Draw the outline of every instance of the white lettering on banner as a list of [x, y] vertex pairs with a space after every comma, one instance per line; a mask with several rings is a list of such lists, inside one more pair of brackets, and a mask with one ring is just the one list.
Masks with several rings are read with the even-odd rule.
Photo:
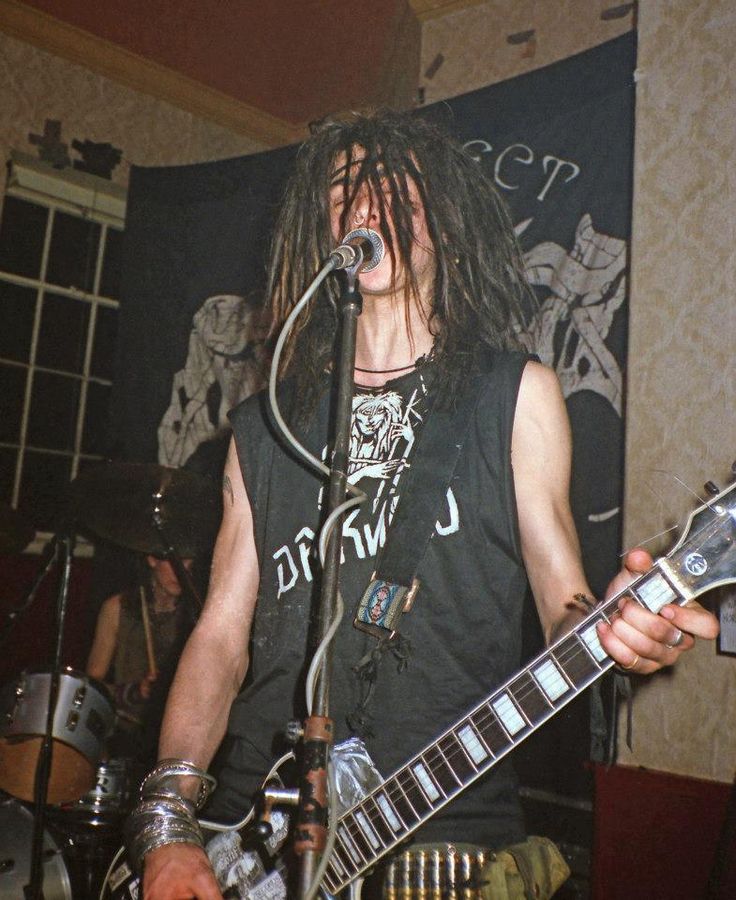
[[[539, 164], [534, 165], [540, 157], [531, 147], [518, 141], [498, 151], [493, 167], [493, 179], [495, 184], [504, 190], [515, 191], [521, 187], [521, 182], [512, 176], [512, 164], [530, 167], [527, 177], [539, 179]], [[552, 188], [565, 170], [567, 175], [562, 180], [562, 184], [567, 184], [579, 176], [581, 167], [573, 161], [560, 158], [551, 154], [544, 154], [541, 159], [541, 168], [545, 181], [536, 196], [537, 201], [544, 202]], [[493, 144], [483, 139], [473, 139], [464, 143], [464, 148], [476, 162], [485, 164], [487, 155], [494, 153]]]
[[546, 174], [549, 170], [550, 164], [553, 164], [551, 173], [547, 180], [543, 189], [537, 196], [538, 201], [544, 201], [546, 195], [558, 174], [564, 167], [568, 167], [572, 170], [569, 175], [565, 178], [565, 184], [576, 178], [580, 173], [580, 167], [571, 161], [561, 159], [553, 156], [548, 155], [543, 158], [543, 169]]
[[522, 149], [526, 152], [523, 157], [518, 155], [512, 156], [512, 161], [520, 163], [523, 165], [531, 165], [534, 159], [534, 153], [528, 146], [521, 144], [513, 144], [498, 155], [494, 168], [494, 180], [499, 186], [508, 190], [518, 190], [519, 186], [518, 184], [513, 185], [506, 182], [501, 178], [501, 167], [505, 161], [507, 155], [513, 151], [518, 149]]

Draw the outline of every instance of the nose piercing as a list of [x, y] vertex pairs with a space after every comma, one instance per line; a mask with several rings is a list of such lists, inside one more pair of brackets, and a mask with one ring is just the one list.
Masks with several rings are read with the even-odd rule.
[[354, 215], [354, 224], [359, 225], [364, 221], [364, 217], [362, 213], [356, 212]]

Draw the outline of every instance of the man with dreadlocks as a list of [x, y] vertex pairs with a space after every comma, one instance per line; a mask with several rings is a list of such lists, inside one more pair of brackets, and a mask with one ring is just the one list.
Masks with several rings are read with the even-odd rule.
[[[324, 124], [300, 149], [273, 238], [269, 301], [276, 332], [340, 238], [359, 226], [380, 232], [387, 250], [382, 262], [359, 277], [364, 306], [358, 322], [350, 476], [367, 494], [366, 502], [346, 516], [340, 586], [347, 610], [335, 639], [330, 713], [338, 741], [359, 732], [383, 777], [388, 776], [519, 668], [522, 596], [529, 582], [548, 643], [579, 623], [588, 593], [568, 499], [572, 443], [563, 398], [554, 373], [514, 346], [515, 327], [528, 311], [529, 296], [511, 223], [493, 187], [472, 159], [448, 137], [415, 116], [386, 113]], [[310, 624], [316, 575], [312, 543], [322, 519], [322, 482], [284, 450], [270, 423], [263, 398], [249, 398], [231, 416], [234, 436], [224, 474], [224, 512], [205, 609], [185, 649], [169, 700], [159, 749], [163, 761], [150, 777], [143, 795], [153, 798], [132, 816], [138, 857], [145, 857], [145, 900], [220, 897], [188, 804], [200, 793], [213, 755], [227, 732], [213, 813], [235, 820], [247, 807], [271, 761], [275, 741], [288, 719], [305, 715], [301, 683], [315, 638]], [[352, 626], [356, 605], [368, 587], [412, 461], [435, 409], [450, 409], [471, 383], [478, 399], [419, 570], [420, 591], [412, 611], [401, 618], [402, 643], [377, 654], [375, 638]], [[281, 374], [281, 405], [301, 441], [318, 456], [328, 447], [333, 362], [337, 328], [336, 285], [327, 281], [288, 339]], [[623, 600], [619, 617], [597, 629], [601, 646], [622, 668], [644, 675], [674, 662], [700, 636], [715, 636], [715, 618], [700, 607], [665, 607], [659, 616]], [[426, 822], [413, 837], [418, 842], [463, 842], [495, 850], [525, 838], [513, 774], [503, 762]], [[635, 550], [612, 585], [614, 591], [651, 564], [649, 554]], [[379, 617], [387, 595], [379, 588], [370, 595], [370, 616]], [[370, 660], [371, 689], [360, 679]]]

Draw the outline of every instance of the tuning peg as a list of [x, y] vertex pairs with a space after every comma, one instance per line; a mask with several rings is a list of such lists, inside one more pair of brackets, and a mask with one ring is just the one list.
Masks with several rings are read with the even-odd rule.
[[704, 490], [711, 496], [715, 496], [720, 493], [720, 489], [711, 479], [704, 484]]

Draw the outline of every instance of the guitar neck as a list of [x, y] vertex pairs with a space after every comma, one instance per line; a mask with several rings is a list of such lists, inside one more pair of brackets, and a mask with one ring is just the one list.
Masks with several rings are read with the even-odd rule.
[[[656, 614], [667, 604], [684, 604], [715, 584], [710, 557], [718, 561], [724, 540], [733, 549], [734, 515], [710, 506], [709, 522], [686, 544], [681, 544], [620, 593], [597, 606], [577, 627], [560, 639], [426, 747], [338, 820], [335, 848], [328, 864], [325, 885], [334, 895], [359, 876], [516, 747], [520, 743], [614, 665], [599, 642], [596, 626], [617, 616], [619, 599], [625, 593]], [[723, 516], [731, 516], [724, 529]]]

